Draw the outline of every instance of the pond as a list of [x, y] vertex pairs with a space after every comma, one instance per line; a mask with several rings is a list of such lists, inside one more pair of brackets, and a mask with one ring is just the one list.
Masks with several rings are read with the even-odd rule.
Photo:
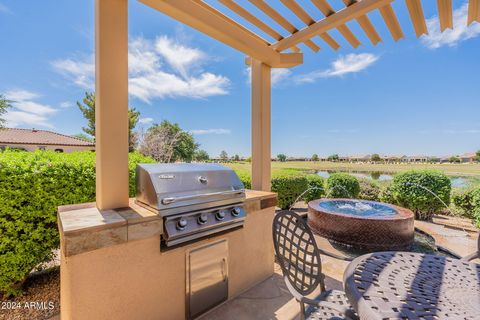
[[[379, 181], [387, 181], [392, 180], [394, 175], [389, 173], [383, 172], [379, 172], [373, 171], [375, 172], [346, 172], [358, 178]], [[452, 187], [458, 188], [465, 187], [469, 185], [469, 179], [465, 177], [451, 176]], [[317, 171], [317, 175], [325, 178], [329, 177], [331, 173], [336, 171]]]

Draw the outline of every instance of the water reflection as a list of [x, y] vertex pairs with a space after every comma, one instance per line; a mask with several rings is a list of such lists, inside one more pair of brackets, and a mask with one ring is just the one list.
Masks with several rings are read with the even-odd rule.
[[[376, 172], [346, 172], [358, 178], [360, 178], [378, 181], [388, 181], [393, 179], [393, 175], [388, 173], [374, 171]], [[452, 187], [458, 188], [459, 187], [464, 187], [468, 185], [468, 178], [460, 177], [451, 177]], [[327, 179], [333, 171], [318, 171], [317, 174], [318, 175]]]

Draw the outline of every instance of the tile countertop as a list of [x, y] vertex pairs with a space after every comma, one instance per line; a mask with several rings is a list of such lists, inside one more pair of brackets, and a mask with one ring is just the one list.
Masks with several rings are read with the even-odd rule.
[[[89, 203], [61, 206], [58, 209], [58, 223], [61, 240], [65, 256], [70, 256], [104, 247], [147, 238], [153, 236], [163, 234], [163, 226], [162, 219], [159, 215], [136, 204], [134, 198], [130, 199], [129, 207], [109, 210], [100, 210], [96, 208], [95, 203]], [[245, 209], [248, 213], [275, 206], [277, 202], [276, 193], [250, 190], [246, 190]]]

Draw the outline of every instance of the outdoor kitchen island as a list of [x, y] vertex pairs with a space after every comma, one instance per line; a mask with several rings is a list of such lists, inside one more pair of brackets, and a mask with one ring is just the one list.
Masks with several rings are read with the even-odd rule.
[[[61, 243], [61, 319], [170, 319], [183, 319], [188, 317], [189, 299], [188, 288], [194, 285], [191, 278], [196, 276], [199, 281], [210, 281], [218, 275], [214, 272], [201, 276], [202, 265], [187, 276], [189, 261], [199, 260], [205, 266], [213, 251], [209, 249], [219, 245], [226, 250], [227, 257], [219, 260], [223, 282], [227, 282], [228, 299], [231, 299], [272, 275], [274, 271], [274, 253], [271, 234], [271, 225], [277, 200], [276, 193], [246, 190], [244, 205], [246, 217], [243, 227], [210, 236], [194, 242], [160, 250], [160, 237], [163, 232], [162, 217], [138, 205], [131, 199], [129, 208], [99, 211], [93, 203], [64, 206], [58, 208], [58, 220]], [[225, 285], [221, 285], [209, 292], [218, 293]], [[200, 299], [209, 298], [200, 291], [196, 292]], [[200, 254], [205, 247], [207, 255]]]

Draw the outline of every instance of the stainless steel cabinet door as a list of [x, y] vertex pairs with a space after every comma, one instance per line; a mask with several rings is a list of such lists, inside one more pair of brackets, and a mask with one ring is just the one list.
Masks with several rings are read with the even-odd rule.
[[191, 319], [197, 316], [228, 299], [228, 244], [227, 240], [223, 240], [194, 249], [187, 253], [187, 317]]

